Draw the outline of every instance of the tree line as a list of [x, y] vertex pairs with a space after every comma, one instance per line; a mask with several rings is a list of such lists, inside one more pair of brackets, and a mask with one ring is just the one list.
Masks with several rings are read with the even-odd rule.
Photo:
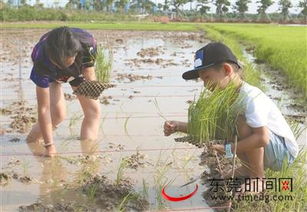
[[[213, 15], [215, 19], [220, 19], [234, 17], [240, 20], [244, 20], [249, 18], [252, 14], [247, 14], [249, 7], [248, 7], [252, 0], [236, 0], [232, 5], [229, 0], [166, 0], [162, 3], [157, 3], [157, 4], [150, 0], [69, 0], [63, 9], [76, 10], [81, 10], [101, 12], [112, 13], [127, 13], [142, 14], [165, 15], [174, 14], [178, 17], [192, 16], [203, 17], [205, 18]], [[306, 23], [307, 11], [307, 0], [300, 0], [298, 5], [293, 5], [290, 0], [256, 0], [257, 6], [257, 20], [270, 21], [270, 17], [267, 12], [268, 8], [276, 1], [280, 7], [273, 15], [278, 16], [283, 22], [291, 19], [290, 9], [294, 7], [299, 8], [299, 14], [295, 16], [302, 18]], [[28, 5], [26, 0], [9, 0], [5, 3], [1, 0], [1, 10], [6, 9], [30, 7], [43, 10], [44, 6], [39, 0], [37, 0], [33, 6]], [[59, 1], [54, 1], [52, 6], [55, 8], [60, 8]], [[214, 14], [210, 13], [210, 5], [214, 5], [216, 9]], [[190, 9], [183, 9], [189, 4], [190, 4]], [[192, 8], [192, 5], [196, 5], [197, 6]]]

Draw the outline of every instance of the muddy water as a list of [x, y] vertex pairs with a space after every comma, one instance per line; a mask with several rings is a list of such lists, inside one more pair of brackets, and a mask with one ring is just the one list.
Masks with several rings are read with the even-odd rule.
[[[144, 32], [92, 31], [99, 43], [107, 47], [113, 54], [113, 64], [111, 82], [117, 86], [102, 93], [109, 104], [101, 104], [102, 116], [99, 139], [97, 143], [78, 140], [82, 117], [82, 113], [78, 100], [67, 101], [68, 117], [59, 127], [54, 134], [55, 143], [60, 156], [56, 161], [32, 155], [42, 154], [43, 148], [39, 145], [32, 145], [28, 146], [25, 142], [26, 133], [17, 133], [9, 127], [11, 120], [10, 116], [1, 115], [0, 127], [6, 131], [1, 137], [1, 171], [16, 177], [10, 179], [6, 186], [1, 186], [1, 202], [3, 211], [16, 211], [20, 205], [29, 205], [40, 200], [46, 205], [52, 205], [72, 199], [76, 202], [81, 202], [85, 201], [82, 195], [77, 195], [73, 198], [66, 185], [75, 186], [89, 173], [107, 176], [111, 181], [116, 179], [122, 158], [132, 157], [131, 164], [124, 166], [123, 178], [129, 177], [136, 190], [148, 198], [151, 210], [166, 208], [174, 209], [179, 208], [201, 208], [207, 206], [201, 195], [204, 188], [200, 189], [194, 197], [186, 201], [177, 203], [162, 200], [160, 193], [162, 185], [171, 182], [167, 189], [168, 193], [175, 196], [183, 195], [191, 192], [195, 185], [188, 186], [183, 189], [177, 188], [192, 177], [200, 175], [202, 169], [199, 165], [199, 156], [202, 150], [188, 144], [174, 142], [174, 136], [164, 137], [162, 130], [164, 119], [172, 119], [186, 121], [188, 105], [187, 101], [192, 99], [199, 94], [202, 86], [201, 82], [186, 82], [181, 79], [181, 74], [192, 66], [193, 51], [201, 47], [205, 41], [199, 34], [162, 32]], [[35, 85], [28, 79], [31, 68], [30, 53], [35, 43], [45, 31], [39, 30], [30, 30], [18, 31], [3, 31], [1, 59], [1, 108], [12, 108], [11, 104], [16, 101], [26, 100], [27, 106], [35, 108]], [[64, 93], [71, 94], [71, 90], [68, 85], [63, 84]], [[84, 162], [85, 155], [90, 155], [89, 162]], [[21, 180], [25, 176], [31, 179], [27, 182]], [[133, 74], [128, 77], [117, 77], [124, 74]]]
[[[1, 172], [5, 172], [12, 176], [7, 185], [1, 187], [1, 203], [3, 211], [16, 211], [20, 205], [29, 205], [40, 200], [45, 205], [53, 205], [59, 202], [72, 201], [87, 204], [88, 200], [80, 193], [71, 191], [68, 187], [78, 187], [79, 183], [90, 174], [98, 174], [106, 176], [111, 180], [117, 179], [121, 164], [121, 159], [129, 157], [128, 164], [122, 165], [123, 171], [123, 178], [129, 178], [135, 189], [147, 198], [150, 204], [150, 210], [158, 210], [163, 208], [176, 209], [200, 208], [203, 212], [207, 206], [201, 195], [205, 189], [201, 186], [195, 196], [189, 200], [176, 203], [162, 200], [160, 193], [162, 185], [171, 182], [167, 188], [169, 194], [175, 196], [183, 195], [191, 192], [194, 188], [195, 184], [180, 189], [179, 187], [193, 177], [198, 176], [203, 172], [204, 167], [199, 166], [199, 157], [203, 150], [187, 143], [175, 143], [174, 138], [181, 135], [176, 135], [168, 137], [163, 136], [162, 127], [165, 119], [187, 121], [188, 101], [197, 97], [201, 90], [202, 82], [188, 81], [181, 80], [181, 74], [186, 70], [192, 67], [193, 52], [204, 45], [205, 40], [197, 33], [106, 31], [91, 31], [95, 36], [100, 44], [108, 48], [113, 56], [113, 64], [111, 82], [117, 86], [106, 90], [101, 98], [102, 120], [98, 142], [80, 141], [78, 137], [82, 119], [82, 112], [77, 100], [73, 98], [67, 102], [68, 116], [54, 133], [56, 146], [60, 156], [56, 161], [33, 155], [41, 155], [44, 149], [39, 145], [32, 144], [28, 146], [25, 142], [26, 133], [17, 133], [8, 126], [12, 120], [10, 115], [1, 115], [0, 128], [5, 131], [1, 138]], [[0, 51], [1, 69], [0, 85], [1, 97], [0, 108], [14, 109], [12, 103], [25, 100], [27, 107], [35, 108], [35, 85], [28, 79], [31, 67], [30, 53], [35, 43], [45, 31], [41, 30], [13, 30], [2, 31], [1, 42], [2, 47]], [[263, 77], [266, 85], [270, 86], [266, 91], [281, 107], [284, 114], [304, 116], [304, 110], [299, 106], [298, 111], [293, 107], [293, 94], [284, 95], [284, 88], [280, 91], [274, 89], [278, 83], [270, 83], [270, 77]], [[64, 83], [63, 88], [65, 93], [69, 95], [73, 93], [68, 85]], [[306, 137], [300, 137], [299, 143], [306, 141]], [[288, 102], [280, 104], [280, 100]], [[245, 55], [251, 58], [251, 53]]]

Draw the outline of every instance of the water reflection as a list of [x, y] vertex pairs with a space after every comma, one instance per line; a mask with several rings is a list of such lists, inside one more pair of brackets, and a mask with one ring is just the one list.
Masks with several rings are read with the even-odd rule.
[[[39, 190], [40, 192], [40, 202], [44, 205], [55, 205], [61, 203], [83, 199], [81, 192], [75, 192], [79, 188], [81, 184], [95, 175], [98, 174], [100, 165], [99, 158], [97, 157], [99, 145], [97, 141], [89, 140], [80, 140], [81, 154], [77, 155], [68, 155], [59, 153], [56, 157], [44, 157], [45, 149], [41, 143], [27, 143], [29, 149], [32, 153], [42, 169], [41, 173]], [[71, 165], [75, 165], [76, 171], [72, 172]]]

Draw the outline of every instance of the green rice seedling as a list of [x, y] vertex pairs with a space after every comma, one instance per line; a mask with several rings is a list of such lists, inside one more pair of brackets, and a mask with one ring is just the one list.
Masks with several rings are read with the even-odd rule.
[[107, 118], [107, 113], [106, 115], [102, 117], [102, 120], [99, 127], [99, 132], [103, 133], [102, 134], [102, 135], [106, 134], [104, 133], [104, 129], [103, 126]]
[[29, 169], [31, 166], [29, 161], [23, 161], [21, 165], [23, 172], [24, 176], [27, 176], [28, 174]]
[[70, 130], [71, 135], [74, 135], [73, 129], [77, 122], [81, 120], [83, 116], [83, 113], [79, 114], [81, 113], [73, 113], [73, 114], [70, 119], [69, 124], [69, 126], [68, 126]]
[[237, 88], [233, 84], [229, 84], [225, 89], [221, 89], [217, 88], [211, 92], [204, 90], [197, 101], [190, 105], [188, 115], [188, 133], [193, 137], [200, 142], [208, 142], [214, 140], [233, 140], [234, 136], [236, 133], [236, 125], [237, 117], [242, 113], [243, 109], [241, 99], [242, 99]]
[[292, 130], [294, 134], [296, 139], [298, 139], [306, 129], [307, 128], [305, 125], [303, 128], [303, 125], [302, 127], [300, 123], [293, 120], [289, 120], [290, 127]]
[[131, 192], [127, 194], [123, 199], [117, 208], [116, 211], [123, 212], [125, 211], [125, 208], [124, 207], [127, 203], [131, 197], [132, 193]]
[[128, 122], [130, 118], [130, 116], [129, 116], [125, 119], [124, 126], [125, 133], [129, 138], [130, 136], [128, 130]]
[[119, 185], [122, 180], [124, 175], [124, 171], [127, 167], [128, 163], [127, 164], [127, 160], [123, 159], [122, 158], [117, 172], [116, 181], [115, 179], [116, 185]]
[[[265, 190], [264, 194], [266, 198], [261, 201], [235, 201], [236, 206], [235, 211], [241, 212], [250, 211], [260, 212], [265, 211], [271, 211], [275, 212], [286, 211], [306, 211], [307, 185], [307, 180], [306, 170], [307, 154], [306, 150], [301, 150], [298, 156], [294, 162], [290, 165], [285, 162], [281, 171], [277, 172], [270, 170], [266, 170], [265, 175], [267, 179], [276, 179], [278, 184], [280, 179], [292, 179], [292, 192], [290, 189], [288, 190], [275, 191], [274, 189], [269, 189]], [[273, 197], [278, 197], [274, 201]]]
[[88, 197], [89, 201], [94, 202], [96, 198], [97, 186], [98, 185], [89, 185], [89, 186], [85, 191], [86, 196]]
[[[166, 178], [166, 173], [168, 172], [171, 167], [169, 166], [170, 162], [168, 160], [162, 161], [162, 152], [160, 152], [159, 155], [158, 159], [155, 165], [155, 169], [154, 178], [156, 195], [157, 209], [158, 210], [166, 209], [165, 208], [165, 202], [161, 195], [161, 191], [163, 188], [167, 183], [169, 181], [167, 177]], [[172, 153], [173, 154], [174, 150]], [[169, 184], [171, 183], [170, 181]]]
[[143, 198], [148, 200], [149, 196], [148, 186], [144, 178], [142, 181], [143, 190], [142, 188], [142, 196]]
[[101, 46], [98, 46], [97, 49], [96, 60], [95, 67], [97, 80], [101, 82], [105, 83], [109, 82], [112, 65], [112, 54], [110, 49], [108, 52]]
[[158, 111], [158, 115], [166, 121], [168, 120], [162, 113], [159, 106], [158, 102], [156, 98], [154, 98], [154, 102], [153, 100], [155, 107], [156, 107]]

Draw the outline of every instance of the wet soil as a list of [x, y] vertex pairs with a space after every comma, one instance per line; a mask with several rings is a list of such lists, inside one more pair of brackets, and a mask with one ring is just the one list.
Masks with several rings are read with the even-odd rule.
[[[9, 133], [12, 132], [25, 133], [29, 131], [33, 123], [35, 123], [37, 119], [36, 116], [36, 112], [33, 107], [29, 107], [26, 101], [15, 101], [6, 108], [1, 108], [1, 113], [4, 115], [8, 115], [11, 120], [10, 124], [9, 125], [10, 129], [5, 129], [5, 131]], [[17, 140], [12, 140], [12, 139], [9, 141], [14, 142], [19, 141]]]
[[149, 205], [148, 201], [142, 198], [140, 195], [133, 191], [133, 187], [131, 182], [127, 179], [122, 179], [119, 183], [112, 182], [104, 176], [93, 176], [87, 179], [82, 184], [80, 187], [72, 187], [66, 184], [66, 192], [73, 192], [77, 193], [81, 192], [88, 199], [87, 203], [83, 204], [73, 201], [69, 201], [59, 202], [54, 204], [50, 203], [46, 203], [37, 202], [33, 204], [26, 206], [20, 206], [18, 211], [53, 211], [51, 212], [62, 211], [95, 211], [98, 207], [102, 211], [112, 211], [116, 210], [127, 211], [144, 211], [148, 209]]
[[[71, 93], [71, 87], [63, 85], [68, 111], [68, 117], [55, 132], [55, 142], [61, 157], [59, 163], [31, 155], [43, 155], [44, 148], [39, 146], [40, 151], [32, 151], [25, 143], [25, 134], [36, 117], [36, 101], [34, 84], [28, 79], [32, 64], [30, 54], [35, 43], [46, 30], [3, 30], [0, 38], [3, 47], [0, 51], [0, 60], [6, 68], [1, 76], [1, 90], [7, 90], [0, 103], [1, 120], [0, 133], [4, 135], [1, 144], [1, 154], [15, 154], [3, 159], [0, 182], [4, 185], [0, 195], [4, 197], [3, 208], [8, 211], [19, 209], [25, 211], [28, 206], [29, 210], [44, 211], [91, 211], [103, 207], [109, 207], [112, 212], [129, 192], [143, 192], [143, 185], [148, 185], [148, 197], [149, 207], [141, 198], [124, 206], [125, 210], [144, 210], [148, 207], [153, 210], [164, 208], [173, 209], [201, 207], [207, 206], [201, 194], [204, 188], [189, 201], [178, 203], [163, 201], [159, 203], [161, 180], [169, 181], [176, 178], [181, 178], [176, 184], [181, 185], [192, 176], [202, 174], [204, 181], [213, 176], [217, 177], [221, 174], [216, 168], [216, 157], [201, 149], [191, 149], [191, 143], [196, 144], [190, 138], [188, 142], [174, 142], [172, 136], [164, 137], [161, 127], [165, 118], [186, 121], [188, 105], [195, 94], [195, 99], [202, 88], [202, 82], [186, 82], [181, 79], [182, 72], [191, 68], [195, 50], [203, 46], [206, 41], [202, 33], [109, 31], [91, 30], [101, 45], [111, 50], [113, 57], [113, 65], [111, 81], [117, 87], [104, 91], [99, 100], [102, 107], [102, 123], [97, 150], [93, 151], [90, 143], [83, 143], [77, 140], [82, 120], [81, 118], [74, 123], [73, 118], [78, 114], [83, 115], [80, 106]], [[115, 183], [119, 162], [126, 159], [128, 165], [124, 169], [124, 176], [130, 176], [131, 180]], [[72, 193], [87, 197], [82, 201], [78, 201], [78, 197], [69, 199]], [[90, 195], [91, 184], [100, 189]], [[227, 162], [220, 159], [223, 169], [229, 169]], [[99, 195], [115, 204], [108, 206]], [[301, 106], [292, 104], [290, 108], [301, 110]], [[167, 151], [178, 146], [181, 150]], [[73, 180], [81, 173], [76, 184]], [[199, 166], [199, 156], [203, 162]], [[71, 192], [67, 194], [63, 186]], [[13, 126], [18, 125], [13, 129], [10, 125], [14, 122]], [[20, 116], [15, 122], [14, 116]], [[185, 158], [194, 158], [187, 162]], [[141, 149], [147, 149], [146, 153]], [[154, 149], [166, 149], [158, 151]], [[76, 156], [76, 153], [84, 154]], [[61, 199], [67, 199], [64, 203]]]

